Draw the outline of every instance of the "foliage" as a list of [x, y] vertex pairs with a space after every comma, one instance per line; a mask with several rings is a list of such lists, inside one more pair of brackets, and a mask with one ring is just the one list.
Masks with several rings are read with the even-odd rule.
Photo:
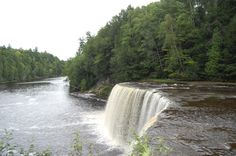
[[1, 155], [6, 154], [12, 155], [14, 154], [14, 150], [16, 146], [11, 144], [10, 142], [12, 139], [12, 133], [8, 131], [5, 130], [3, 137], [0, 139], [0, 153]]
[[107, 99], [112, 89], [113, 85], [107, 84], [100, 84], [96, 86], [91, 89], [90, 91], [96, 95], [101, 98], [103, 98]]
[[0, 155], [12, 156], [16, 155], [27, 156], [31, 155], [34, 156], [51, 156], [52, 154], [49, 148], [40, 152], [36, 152], [35, 148], [33, 144], [31, 144], [28, 150], [21, 148], [17, 145], [15, 145], [12, 141], [13, 137], [12, 136], [12, 132], [5, 130], [4, 134], [3, 135], [1, 139], [0, 137]]
[[138, 134], [134, 134], [134, 143], [132, 147], [132, 151], [130, 155], [131, 156], [150, 156], [163, 155], [167, 155], [171, 150], [170, 148], [166, 146], [163, 138], [158, 138], [156, 147], [157, 148], [153, 149], [150, 144], [150, 140], [147, 135], [141, 136], [136, 135]]
[[82, 149], [86, 148], [84, 146], [85, 142], [83, 141], [82, 140], [80, 136], [80, 132], [78, 131], [74, 133], [74, 136], [72, 145], [72, 149], [70, 155], [75, 156], [80, 156], [85, 155], [92, 156], [94, 155], [94, 151], [93, 144], [89, 144], [88, 148], [87, 146], [88, 153], [85, 153], [85, 150]]
[[130, 156], [151, 156], [151, 150], [148, 144], [149, 139], [147, 138], [149, 137], [145, 136], [140, 137], [137, 135], [135, 135], [135, 144], [133, 146], [132, 152]]
[[49, 148], [40, 152], [36, 152], [35, 146], [32, 144], [31, 144], [28, 150], [23, 150], [25, 149], [21, 148], [20, 153], [21, 155], [26, 156], [31, 156], [29, 155], [38, 156], [52, 156], [52, 153], [50, 149]]
[[0, 82], [10, 82], [27, 81], [40, 78], [44, 78], [49, 77], [58, 76], [62, 74], [63, 64], [65, 64], [56, 57], [46, 52], [42, 53], [37, 52], [37, 50], [32, 50], [14, 49], [10, 47], [7, 47], [7, 48], [4, 46], [0, 47]]
[[93, 148], [93, 144], [90, 144], [89, 147], [89, 151], [88, 156], [94, 156], [93, 152], [94, 153], [93, 151], [94, 149]]
[[220, 62], [222, 57], [221, 56], [221, 43], [222, 43], [220, 35], [218, 30], [216, 28], [213, 34], [212, 42], [211, 46], [212, 45], [208, 53], [208, 60], [206, 64], [206, 74], [211, 77], [217, 77], [219, 73], [220, 69]]
[[71, 155], [76, 156], [81, 156], [83, 151], [83, 146], [82, 141], [80, 137], [80, 133], [78, 132], [77, 131], [74, 135], [74, 137], [72, 147], [72, 151]]
[[130, 6], [125, 10], [122, 10], [119, 15], [114, 16], [95, 36], [87, 32], [87, 37], [80, 39], [80, 47], [76, 57], [68, 61], [65, 69], [72, 85], [81, 90], [86, 90], [94, 86], [99, 82], [108, 80], [112, 82], [132, 81], [143, 79], [164, 79], [169, 78], [181, 80], [225, 80], [232, 81], [236, 79], [235, 45], [236, 41], [235, 37], [236, 29], [236, 1], [226, 0], [198, 1], [200, 0], [160, 0], [162, 1], [152, 3], [147, 6], [134, 8]]
[[[139, 136], [135, 133], [134, 134], [134, 140], [132, 146], [131, 145], [132, 150], [130, 156], [151, 156], [160, 155], [158, 154], [164, 155], [168, 154], [171, 150], [170, 148], [165, 145], [165, 142], [163, 138], [156, 138], [155, 142], [157, 143], [156, 147], [155, 148], [151, 147], [150, 142], [150, 140], [147, 135]], [[7, 155], [12, 156], [16, 155], [27, 156], [52, 156], [52, 151], [48, 148], [40, 152], [37, 151], [34, 144], [31, 144], [27, 150], [23, 149], [25, 148], [20, 148], [20, 146], [13, 143], [12, 141], [13, 137], [12, 136], [12, 132], [5, 130], [4, 134], [3, 134], [1, 139], [0, 137], [0, 155]], [[88, 155], [91, 156], [95, 155], [93, 144], [89, 144], [87, 148], [87, 153], [82, 149], [86, 148], [84, 146], [85, 142], [82, 141], [79, 131], [78, 131], [74, 133], [74, 135], [71, 152], [70, 151], [69, 155], [76, 156]]]

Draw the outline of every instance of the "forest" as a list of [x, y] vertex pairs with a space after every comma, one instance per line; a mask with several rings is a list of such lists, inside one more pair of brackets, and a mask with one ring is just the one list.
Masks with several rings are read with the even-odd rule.
[[28, 81], [37, 79], [42, 78], [46, 78], [50, 77], [59, 76], [62, 74], [63, 66], [64, 62], [60, 61], [58, 58], [46, 52], [40, 53], [36, 48], [33, 50], [14, 49], [9, 46], [8, 47], [2, 46], [0, 48], [0, 82], [11, 82]]
[[236, 0], [213, 0], [209, 1], [203, 0], [162, 0], [152, 3], [146, 6], [134, 8], [129, 5], [126, 10], [121, 10], [120, 14], [115, 16], [103, 27], [99, 31], [95, 36], [88, 32], [85, 37], [80, 37], [80, 44], [76, 56], [68, 61], [65, 66], [65, 72], [69, 77], [71, 85], [77, 87], [78, 90], [87, 90], [99, 82], [103, 81], [115, 83], [125, 81], [137, 81], [145, 78], [160, 79], [191, 80], [226, 81], [231, 81], [236, 80], [236, 5]]

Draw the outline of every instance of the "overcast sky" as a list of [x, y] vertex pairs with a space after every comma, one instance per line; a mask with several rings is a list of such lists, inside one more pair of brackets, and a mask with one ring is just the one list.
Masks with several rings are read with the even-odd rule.
[[26, 49], [38, 47], [38, 51], [46, 51], [55, 55], [64, 60], [74, 56], [78, 48], [79, 44], [78, 39], [85, 36], [86, 32], [89, 31], [93, 34], [96, 34], [98, 30], [106, 24], [113, 16], [118, 14], [122, 9], [126, 9], [129, 4], [135, 7], [145, 5], [155, 1], [156, 0], [0, 0], [0, 41], [0, 45], [6, 45], [10, 44], [13, 48], [21, 48]]

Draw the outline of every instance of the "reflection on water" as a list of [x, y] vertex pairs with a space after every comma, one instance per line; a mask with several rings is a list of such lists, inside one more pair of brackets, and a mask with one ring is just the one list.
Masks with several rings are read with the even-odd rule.
[[46, 79], [42, 81], [4, 85], [0, 85], [0, 135], [6, 129], [13, 131], [14, 142], [27, 148], [32, 142], [40, 149], [45, 149], [50, 146], [55, 156], [56, 155], [63, 155], [68, 154], [70, 150], [74, 132], [79, 131], [83, 141], [87, 144], [94, 144], [94, 150], [103, 155], [108, 155], [111, 153], [117, 154], [121, 152], [113, 147], [109, 146], [109, 141], [103, 135], [103, 118], [104, 108], [100, 107], [93, 108], [90, 101], [71, 97], [68, 93], [68, 84], [62, 80], [65, 78], [56, 78], [52, 79]]

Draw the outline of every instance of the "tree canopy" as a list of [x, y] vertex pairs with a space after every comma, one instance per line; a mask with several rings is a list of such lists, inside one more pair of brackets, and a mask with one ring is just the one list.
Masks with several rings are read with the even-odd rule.
[[68, 61], [66, 65], [66, 72], [71, 81], [71, 85], [77, 87], [81, 90], [87, 90], [98, 82], [108, 80], [113, 82], [132, 81], [147, 78], [171, 78], [185, 80], [216, 80], [225, 81], [236, 80], [236, 21], [236, 1], [232, 0], [213, 0], [209, 1], [201, 0], [161, 0], [158, 2], [152, 3], [146, 6], [134, 8], [130, 6], [125, 10], [122, 10], [119, 15], [115, 16], [95, 35], [88, 33], [86, 37], [81, 40], [81, 45], [77, 53], [77, 56]]
[[40, 53], [36, 48], [33, 50], [14, 49], [9, 46], [9, 47], [2, 46], [1, 48], [0, 46], [0, 82], [12, 82], [23, 81], [27, 81], [40, 78], [44, 78], [49, 77], [58, 76], [62, 74], [63, 64], [65, 64], [56, 57], [46, 52]]

